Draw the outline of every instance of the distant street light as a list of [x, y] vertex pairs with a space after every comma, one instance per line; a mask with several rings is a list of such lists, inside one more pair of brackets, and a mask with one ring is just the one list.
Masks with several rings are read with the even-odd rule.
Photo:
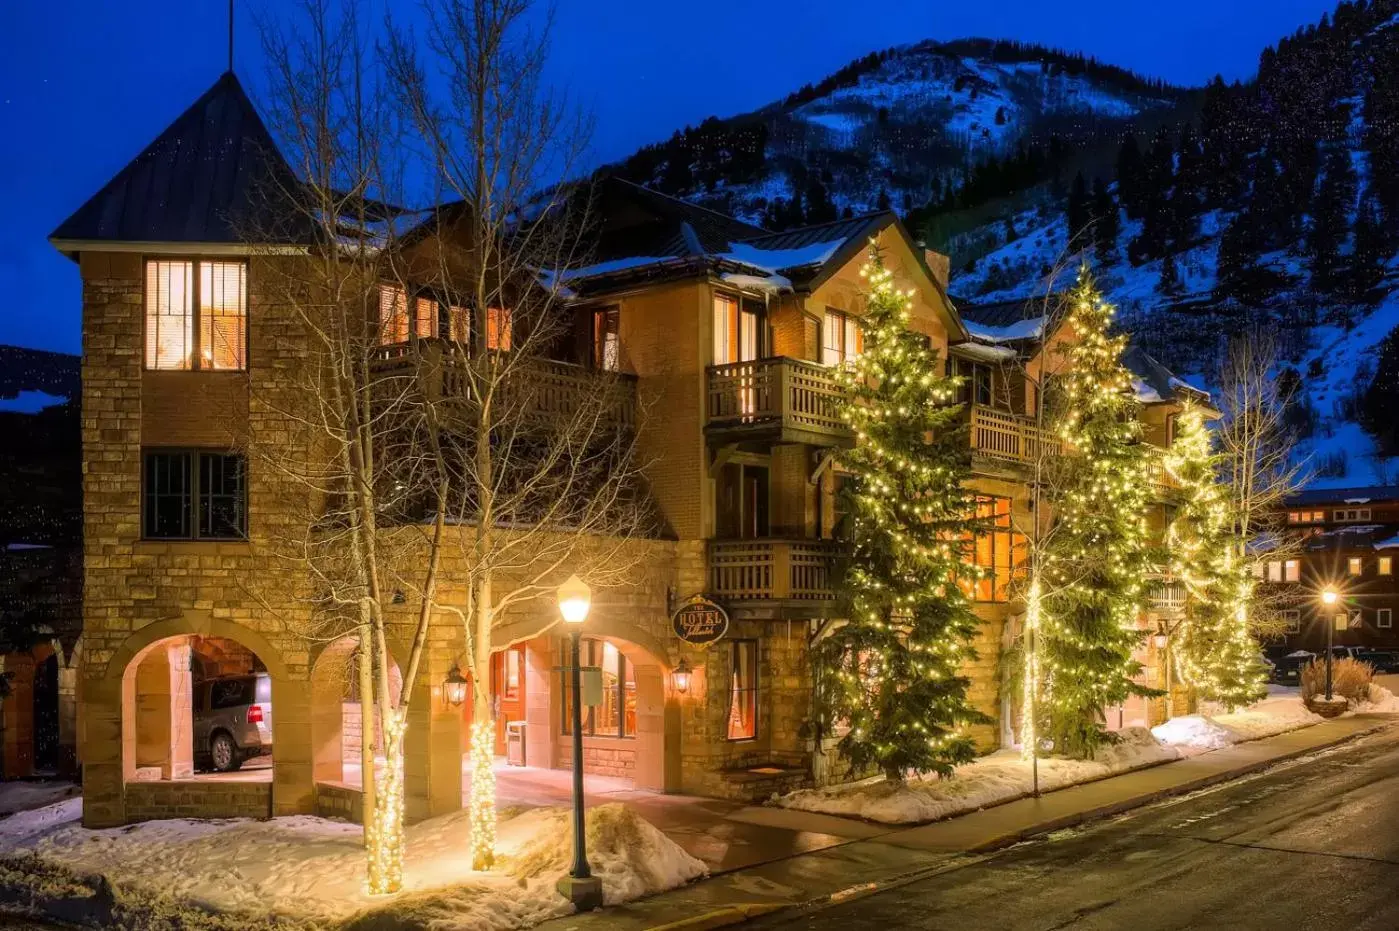
[[[1335, 620], [1331, 612], [1325, 612], [1325, 620], [1327, 633], [1326, 644], [1325, 671], [1325, 698], [1329, 703], [1333, 698], [1333, 644]], [[1321, 600], [1324, 606], [1331, 607], [1336, 605], [1339, 596], [1334, 588], [1327, 586], [1321, 593]]]

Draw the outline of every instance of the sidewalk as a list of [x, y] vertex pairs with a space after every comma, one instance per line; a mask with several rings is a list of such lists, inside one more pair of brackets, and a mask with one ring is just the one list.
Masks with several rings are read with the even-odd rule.
[[748, 809], [728, 815], [800, 831], [807, 819], [818, 819], [823, 837], [818, 849], [755, 866], [714, 874], [712, 878], [647, 899], [593, 913], [556, 919], [538, 927], [551, 931], [639, 931], [669, 927], [693, 929], [729, 926], [752, 916], [816, 900], [856, 895], [915, 874], [929, 874], [963, 861], [966, 855], [990, 851], [1033, 835], [1048, 832], [1224, 782], [1399, 723], [1393, 715], [1356, 715], [1146, 769], [1056, 791], [1037, 799], [1024, 799], [923, 826], [892, 829], [847, 819], [774, 809]]

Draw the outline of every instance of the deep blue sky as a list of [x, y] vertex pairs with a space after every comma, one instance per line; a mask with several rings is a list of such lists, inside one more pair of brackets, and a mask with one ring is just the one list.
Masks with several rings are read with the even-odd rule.
[[[870, 51], [926, 38], [981, 36], [1013, 38], [1078, 50], [1179, 84], [1200, 84], [1216, 73], [1237, 79], [1251, 75], [1261, 48], [1334, 7], [1334, 0], [982, 0], [968, 3], [892, 0], [874, 6], [833, 0], [721, 0], [705, 3], [659, 0], [558, 0], [551, 74], [595, 112], [595, 158], [612, 159], [711, 114], [726, 115], [755, 108]], [[0, 200], [6, 220], [0, 223], [0, 342], [78, 352], [80, 291], [77, 268], [46, 244], [47, 234], [128, 161], [222, 72], [226, 59], [226, 3], [222, 0], [0, 0]], [[271, 15], [293, 0], [238, 0], [235, 68], [257, 98], [263, 70], [254, 15]]]

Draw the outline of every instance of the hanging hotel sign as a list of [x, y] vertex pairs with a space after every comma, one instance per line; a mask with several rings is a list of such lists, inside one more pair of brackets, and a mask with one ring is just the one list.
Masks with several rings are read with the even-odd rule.
[[697, 595], [684, 602], [672, 615], [672, 628], [678, 638], [688, 643], [696, 645], [707, 645], [718, 641], [726, 634], [729, 626], [729, 617], [723, 607], [711, 600], [702, 596]]

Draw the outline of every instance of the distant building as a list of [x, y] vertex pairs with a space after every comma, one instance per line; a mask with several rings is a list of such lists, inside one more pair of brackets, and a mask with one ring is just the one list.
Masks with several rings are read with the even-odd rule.
[[[1303, 491], [1287, 501], [1285, 532], [1301, 545], [1295, 557], [1268, 560], [1258, 568], [1263, 584], [1281, 586], [1292, 606], [1283, 608], [1285, 626], [1284, 643], [1291, 649], [1321, 650], [1327, 643], [1327, 624], [1332, 626], [1333, 643], [1399, 650], [1399, 633], [1394, 620], [1399, 610], [1399, 585], [1396, 581], [1396, 565], [1399, 561], [1399, 485], [1320, 489]], [[1341, 595], [1337, 605], [1324, 606], [1319, 595], [1329, 585]]]

